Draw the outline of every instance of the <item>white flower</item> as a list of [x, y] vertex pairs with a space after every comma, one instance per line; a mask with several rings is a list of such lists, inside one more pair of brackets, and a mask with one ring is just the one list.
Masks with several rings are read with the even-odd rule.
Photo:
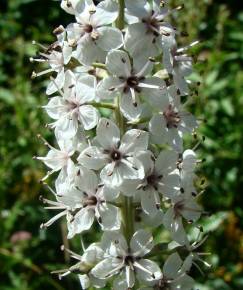
[[146, 287], [139, 289], [142, 290], [161, 289], [176, 290], [180, 289], [185, 290], [190, 290], [192, 289], [194, 285], [194, 281], [191, 277], [187, 275], [183, 268], [183, 262], [178, 253], [172, 253], [167, 259], [163, 267], [163, 275], [162, 279], [159, 280], [154, 283], [153, 287]]
[[72, 14], [74, 15], [75, 13], [75, 11], [77, 4], [85, 0], [61, 0], [61, 8], [65, 10], [67, 13]]
[[176, 88], [172, 86], [169, 90], [170, 93], [169, 98], [164, 96], [161, 97], [161, 106], [162, 107], [158, 108], [159, 114], [154, 114], [149, 124], [149, 128], [154, 138], [154, 140], [157, 144], [166, 143], [172, 146], [172, 148], [182, 153], [183, 147], [183, 135], [186, 133], [191, 133], [194, 129], [198, 127], [198, 124], [195, 117], [189, 112], [185, 111], [184, 106], [181, 102], [180, 97], [176, 92]]
[[151, 103], [156, 102], [157, 98], [166, 90], [165, 82], [161, 79], [157, 77], [151, 77], [147, 76], [153, 68], [152, 61], [149, 60], [144, 63], [139, 62], [132, 65], [128, 55], [126, 52], [119, 50], [114, 50], [109, 52], [106, 59], [106, 66], [111, 76], [103, 79], [100, 83], [97, 89], [101, 98], [114, 98], [114, 96], [121, 94], [121, 100], [120, 107], [123, 114], [127, 119], [132, 120], [137, 118], [141, 113], [141, 106], [139, 106], [141, 96], [145, 97], [147, 101]]
[[196, 41], [186, 47], [180, 48], [178, 50], [176, 42], [174, 42], [174, 45], [169, 47], [165, 47], [164, 51], [163, 52], [163, 64], [167, 71], [167, 72], [173, 76], [174, 83], [178, 90], [179, 94], [183, 95], [187, 95], [189, 92], [187, 81], [186, 82], [185, 77], [189, 76], [192, 72], [192, 64], [193, 60], [192, 57], [191, 57], [184, 53], [186, 50], [195, 45], [199, 43]]
[[207, 262], [203, 260], [203, 257], [210, 255], [210, 253], [205, 253], [197, 250], [206, 240], [209, 237], [207, 236], [206, 236], [200, 241], [197, 240], [191, 244], [189, 243], [186, 244], [183, 250], [185, 250], [189, 253], [188, 254], [184, 261], [183, 266], [183, 270], [188, 272], [191, 268], [193, 265], [198, 269], [201, 274], [203, 274], [203, 273], [199, 265], [198, 266], [198, 262], [202, 263], [204, 265], [208, 268], [212, 266]]
[[119, 230], [121, 221], [120, 213], [117, 207], [108, 203], [104, 198], [104, 192], [106, 188], [98, 185], [98, 180], [96, 174], [90, 170], [84, 168], [80, 168], [75, 179], [76, 185], [65, 183], [60, 184], [56, 182], [57, 193], [53, 192], [58, 202], [43, 199], [44, 202], [52, 206], [46, 208], [51, 209], [62, 210], [61, 212], [42, 225], [42, 227], [47, 227], [54, 223], [58, 219], [62, 216], [66, 215], [67, 219], [68, 235], [69, 240], [75, 235], [89, 229], [92, 225], [95, 217], [100, 224], [103, 230]]
[[105, 246], [105, 259], [96, 265], [91, 272], [94, 276], [100, 279], [108, 279], [113, 276], [119, 274], [119, 276], [114, 280], [113, 287], [116, 290], [125, 290], [134, 286], [135, 280], [135, 275], [138, 280], [145, 282], [150, 282], [161, 277], [161, 272], [157, 264], [148, 259], [142, 258], [152, 250], [153, 246], [153, 238], [150, 233], [143, 230], [140, 230], [135, 233], [131, 239], [129, 248], [124, 237], [118, 233], [113, 235], [109, 234], [105, 237], [103, 243]]
[[145, 177], [141, 181], [131, 182], [127, 182], [125, 180], [121, 187], [122, 192], [126, 195], [130, 195], [135, 193], [140, 195], [142, 208], [144, 212], [152, 217], [157, 214], [160, 208], [160, 200], [159, 193], [163, 194], [165, 197], [170, 198], [178, 194], [180, 186], [179, 172], [176, 166], [178, 155], [176, 152], [168, 150], [163, 150], [156, 159], [151, 152], [147, 152], [139, 154], [138, 158], [142, 163], [145, 170]]
[[63, 139], [68, 139], [73, 138], [76, 134], [78, 130], [79, 124], [81, 124], [81, 129], [89, 130], [93, 128], [97, 125], [99, 117], [98, 111], [92, 105], [88, 104], [95, 99], [95, 93], [96, 79], [94, 76], [88, 75], [79, 77], [77, 82], [73, 73], [67, 70], [66, 75], [66, 80], [63, 92], [61, 91], [59, 92], [63, 95], [60, 97], [52, 97], [47, 105], [44, 107], [50, 117], [56, 120], [55, 122], [49, 125], [53, 128], [58, 132], [60, 132]]
[[56, 138], [60, 149], [57, 149], [52, 146], [45, 140], [40, 136], [43, 140], [44, 144], [48, 146], [50, 150], [46, 156], [44, 157], [34, 157], [34, 158], [42, 161], [47, 166], [52, 170], [46, 173], [48, 174], [43, 178], [41, 179], [43, 180], [47, 179], [51, 174], [55, 172], [60, 171], [59, 176], [63, 176], [63, 178], [67, 177], [72, 175], [74, 168], [74, 164], [71, 158], [75, 151], [73, 147], [73, 143], [72, 140], [66, 140], [60, 139], [60, 135], [56, 133]]
[[127, 27], [125, 38], [125, 47], [132, 56], [136, 56], [140, 61], [152, 56], [156, 56], [160, 54], [162, 49], [162, 45], [163, 41], [169, 42], [168, 41], [175, 37], [175, 31], [173, 27], [168, 23], [163, 20], [172, 12], [166, 8], [160, 6], [160, 1], [152, 0], [150, 4], [148, 1], [134, 0], [126, 0], [126, 6], [128, 13], [132, 15], [137, 17], [137, 21], [135, 21]]
[[193, 184], [196, 177], [195, 170], [197, 163], [197, 159], [196, 154], [193, 150], [189, 149], [188, 149], [183, 152], [181, 160], [179, 160], [178, 167], [180, 171], [181, 183], [181, 188], [185, 189], [183, 190], [185, 191], [189, 191], [190, 189], [194, 196], [195, 194], [196, 196], [196, 190], [193, 190], [194, 186]]
[[101, 62], [105, 60], [106, 53], [112, 49], [116, 49], [122, 46], [123, 42], [123, 37], [121, 31], [116, 28], [107, 26], [115, 21], [118, 15], [116, 2], [112, 0], [107, 0], [100, 2], [96, 7], [91, 0], [81, 2], [75, 14], [77, 23], [70, 24], [67, 28], [68, 42], [73, 46], [78, 46], [74, 55], [82, 64], [89, 65], [96, 61]]
[[167, 211], [164, 215], [163, 225], [169, 230], [172, 238], [181, 245], [188, 244], [186, 233], [182, 222], [183, 218], [189, 223], [193, 223], [199, 219], [203, 211], [201, 206], [197, 203], [195, 199], [190, 192], [184, 192], [178, 196], [177, 196], [172, 199], [172, 205]]
[[29, 60], [43, 63], [47, 63], [51, 67], [47, 69], [38, 73], [34, 72], [32, 74], [33, 78], [46, 74], [54, 72], [57, 74], [53, 82], [52, 80], [47, 87], [46, 92], [47, 95], [50, 95], [54, 93], [59, 89], [63, 87], [65, 80], [65, 67], [69, 62], [71, 58], [72, 54], [72, 49], [69, 45], [64, 39], [65, 39], [66, 32], [62, 25], [54, 30], [54, 31], [58, 39], [57, 41], [48, 47], [43, 47], [45, 46], [40, 45], [45, 51], [39, 53], [39, 58], [32, 58]]
[[142, 179], [144, 176], [144, 169], [141, 162], [136, 158], [136, 154], [140, 151], [146, 150], [148, 145], [148, 133], [144, 131], [136, 129], [132, 129], [126, 132], [124, 136], [120, 140], [120, 129], [110, 120], [102, 118], [98, 124], [96, 134], [97, 132], [96, 140], [101, 147], [91, 146], [83, 151], [78, 158], [79, 163], [88, 168], [97, 170], [101, 169], [100, 176], [103, 182], [108, 185], [114, 186], [118, 186], [122, 183], [124, 179]]
[[90, 271], [92, 268], [94, 266], [104, 258], [104, 253], [102, 249], [101, 248], [99, 243], [93, 243], [86, 249], [84, 251], [83, 256], [79, 255], [68, 249], [65, 249], [62, 245], [62, 249], [67, 251], [73, 259], [77, 260], [78, 262], [67, 269], [63, 270], [55, 271], [51, 272], [59, 274], [59, 279], [61, 279], [71, 273], [84, 273], [82, 274], [78, 274], [78, 278], [79, 278], [82, 289], [87, 289], [92, 285], [98, 288], [102, 288], [105, 287], [106, 281], [104, 280], [98, 279], [91, 274]]

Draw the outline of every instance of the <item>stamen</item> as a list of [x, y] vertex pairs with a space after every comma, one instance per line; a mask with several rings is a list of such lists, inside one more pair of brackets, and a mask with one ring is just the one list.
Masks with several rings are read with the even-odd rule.
[[39, 43], [34, 40], [32, 42], [33, 45], [37, 45], [38, 46], [44, 50], [47, 50], [49, 48]]
[[54, 84], [56, 87], [61, 96], [65, 99], [65, 97], [64, 92], [60, 89], [55, 80], [51, 75], [50, 79]]
[[199, 42], [198, 40], [193, 42], [187, 46], [177, 49], [177, 53], [179, 53], [183, 52], [196, 45], [200, 43], [200, 40]]
[[132, 88], [130, 88], [131, 95], [132, 97], [132, 101], [134, 106], [137, 107], [136, 97], [135, 90]]
[[154, 89], [163, 90], [167, 87], [165, 86], [161, 86], [149, 84], [143, 83], [140, 82], [138, 85], [138, 87], [145, 88], [149, 88]]
[[154, 274], [152, 272], [145, 268], [137, 262], [135, 261], [133, 265], [135, 265], [133, 266], [143, 271], [144, 272], [149, 274], [149, 276], [150, 274], [152, 278], [155, 278]]
[[82, 260], [82, 256], [77, 254], [77, 253], [74, 252], [69, 249], [65, 248], [64, 244], [63, 246], [62, 244], [61, 249], [63, 251], [65, 251], [69, 253], [70, 255], [71, 253], [71, 257], [77, 260], [81, 260], [80, 261]]
[[153, 63], [153, 59], [151, 58], [149, 58], [149, 61], [147, 61], [140, 71], [136, 74], [134, 75], [139, 78], [143, 76], [146, 70], [151, 63], [152, 61]]
[[34, 70], [32, 73], [31, 78], [33, 79], [40, 76], [47, 74], [54, 71], [52, 70], [54, 69], [50, 68], [48, 69], [47, 69], [38, 73], [37, 74]]
[[59, 213], [53, 217], [48, 221], [47, 222], [40, 225], [40, 227], [41, 229], [46, 228], [50, 226], [57, 220], [63, 216], [66, 215], [67, 211], [68, 210], [65, 210]]

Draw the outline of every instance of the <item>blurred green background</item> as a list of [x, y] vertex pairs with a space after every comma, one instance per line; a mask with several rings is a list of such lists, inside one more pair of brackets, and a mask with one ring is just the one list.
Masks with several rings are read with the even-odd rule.
[[[65, 238], [65, 226], [60, 221], [46, 232], [39, 230], [39, 225], [51, 215], [44, 209], [38, 198], [40, 194], [48, 195], [38, 181], [44, 174], [44, 167], [38, 162], [32, 160], [32, 155], [45, 155], [46, 149], [35, 136], [40, 133], [51, 141], [51, 132], [44, 128], [47, 118], [40, 108], [47, 100], [45, 93], [45, 79], [30, 80], [31, 71], [36, 67], [29, 63], [29, 57], [35, 55], [37, 49], [30, 43], [33, 39], [42, 43], [51, 43], [54, 39], [50, 31], [60, 24], [67, 25], [73, 18], [61, 10], [57, 1], [45, 0], [1, 0], [0, 9], [0, 157], [0, 290], [23, 290], [44, 289], [79, 289], [79, 283], [71, 276], [60, 282], [56, 277], [49, 275], [50, 271], [64, 268], [74, 261], [69, 261], [69, 256], [60, 252], [60, 245], [67, 242]], [[232, 290], [243, 289], [243, 136], [243, 20], [243, 12], [240, 8], [240, 1], [186, 0], [185, 9], [180, 12], [177, 22], [181, 31], [187, 31], [190, 35], [182, 40], [183, 44], [198, 39], [203, 40], [194, 53], [198, 55], [197, 72], [191, 77], [202, 82], [192, 107], [199, 117], [205, 118], [207, 122], [202, 124], [201, 133], [206, 136], [206, 140], [200, 148], [200, 153], [206, 160], [199, 175], [206, 178], [207, 191], [202, 200], [206, 209], [213, 215], [201, 221], [206, 233], [210, 231], [210, 236], [204, 246], [204, 251], [213, 253], [209, 259], [213, 265], [210, 270], [205, 270], [204, 278], [196, 270], [195, 275], [202, 284], [200, 290]], [[75, 240], [70, 246], [74, 249], [80, 249], [79, 241]], [[178, 0], [170, 2], [172, 6], [183, 3]]]

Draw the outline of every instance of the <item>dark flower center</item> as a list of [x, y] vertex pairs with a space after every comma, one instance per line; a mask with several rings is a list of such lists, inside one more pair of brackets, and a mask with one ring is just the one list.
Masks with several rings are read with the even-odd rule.
[[129, 255], [125, 257], [125, 264], [127, 265], [131, 265], [129, 264], [134, 263], [135, 259], [132, 255]]
[[135, 76], [130, 76], [129, 78], [128, 76], [127, 82], [127, 86], [131, 88], [136, 88], [139, 84], [139, 78]]
[[161, 179], [164, 176], [160, 175], [157, 175], [156, 173], [152, 173], [154, 174], [149, 175], [146, 180], [147, 180], [147, 186], [155, 187], [154, 188], [156, 191], [158, 188], [158, 183]]
[[94, 196], [89, 196], [85, 201], [85, 205], [88, 206], [93, 206], [97, 204], [97, 198]]
[[93, 30], [93, 26], [89, 24], [86, 24], [84, 27], [84, 31], [87, 33], [91, 33]]
[[71, 101], [66, 101], [66, 106], [67, 104], [68, 111], [72, 111], [79, 107], [79, 104]]
[[159, 282], [158, 286], [155, 288], [158, 290], [170, 290], [170, 287], [168, 283], [165, 279], [161, 279]]
[[113, 150], [110, 152], [110, 156], [113, 161], [119, 161], [121, 159], [122, 155], [118, 150]]
[[151, 16], [146, 18], [143, 18], [142, 21], [146, 26], [147, 28], [147, 33], [151, 33], [155, 35], [155, 36], [159, 36], [159, 33], [156, 31], [159, 31], [160, 27], [160, 25], [159, 21], [155, 18], [154, 11], [152, 11]]
[[175, 111], [174, 110], [172, 106], [173, 105], [169, 105], [167, 109], [163, 112], [164, 117], [166, 121], [167, 128], [177, 128], [181, 120], [179, 113]]

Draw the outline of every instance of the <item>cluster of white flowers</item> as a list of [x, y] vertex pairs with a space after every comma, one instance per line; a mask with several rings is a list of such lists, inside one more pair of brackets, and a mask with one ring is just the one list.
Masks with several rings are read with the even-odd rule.
[[[195, 251], [205, 239], [191, 242], [186, 232], [187, 224], [197, 226], [197, 221], [203, 213], [202, 207], [198, 204], [197, 199], [200, 194], [195, 187], [197, 165], [200, 163], [193, 149], [184, 150], [183, 137], [186, 133], [194, 134], [199, 122], [192, 114], [186, 111], [182, 96], [188, 100], [191, 96], [191, 84], [186, 78], [192, 71], [193, 59], [185, 53], [197, 42], [179, 49], [175, 40], [182, 34], [169, 23], [171, 14], [175, 15], [184, 7], [168, 8], [168, 1], [150, 0], [103, 0], [96, 6], [92, 0], [61, 0], [61, 7], [67, 12], [75, 16], [75, 21], [66, 27], [60, 26], [54, 30], [57, 41], [48, 47], [40, 45], [43, 51], [31, 61], [48, 63], [49, 68], [38, 73], [33, 72], [33, 77], [51, 73], [50, 82], [47, 87], [46, 94], [51, 95], [48, 104], [43, 108], [54, 121], [47, 125], [54, 130], [59, 149], [54, 148], [42, 138], [50, 150], [46, 157], [36, 157], [44, 162], [50, 170], [42, 180], [43, 182], [53, 173], [58, 173], [55, 183], [55, 191], [48, 186], [53, 195], [53, 200], [41, 198], [48, 208], [59, 212], [41, 226], [48, 227], [61, 217], [66, 217], [69, 239], [77, 235], [85, 236], [92, 228], [94, 224], [98, 224], [103, 233], [100, 241], [92, 244], [79, 255], [67, 249], [78, 263], [59, 275], [61, 277], [73, 272], [77, 273], [83, 290], [90, 287], [101, 288], [111, 284], [114, 290], [141, 289], [172, 289], [191, 290], [195, 282], [189, 275], [191, 267], [200, 261], [206, 264], [200, 257], [202, 253]], [[160, 240], [158, 230], [168, 232], [171, 241]], [[156, 243], [152, 235], [156, 233]]]

